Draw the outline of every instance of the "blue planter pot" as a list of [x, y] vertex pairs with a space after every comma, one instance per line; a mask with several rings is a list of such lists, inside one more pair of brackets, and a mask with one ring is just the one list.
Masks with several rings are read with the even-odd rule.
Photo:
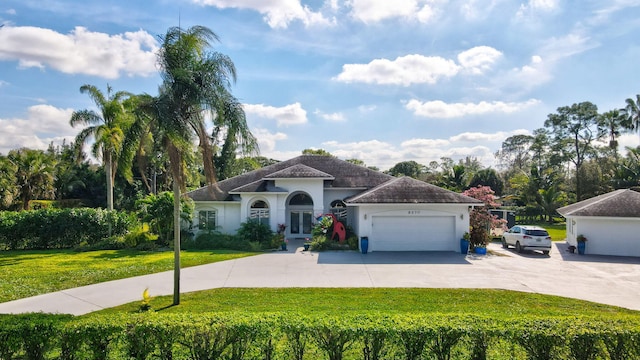
[[461, 254], [467, 254], [468, 252], [469, 247], [470, 243], [469, 241], [464, 239], [460, 239], [460, 250]]
[[476, 247], [474, 250], [476, 254], [482, 255], [486, 255], [487, 251], [487, 248], [485, 247]]
[[366, 254], [368, 251], [368, 241], [369, 243], [368, 237], [361, 237], [360, 246], [362, 254]]
[[584, 255], [585, 253], [586, 246], [586, 242], [578, 242], [577, 245], [578, 252], [580, 255]]

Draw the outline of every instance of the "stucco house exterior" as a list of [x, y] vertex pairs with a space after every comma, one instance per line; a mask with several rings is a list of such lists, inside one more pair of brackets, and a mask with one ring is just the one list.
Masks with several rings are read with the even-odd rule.
[[560, 208], [556, 211], [566, 218], [567, 240], [568, 245], [577, 246], [577, 235], [583, 235], [587, 238], [585, 254], [611, 255], [622, 256], [640, 256], [640, 193], [629, 189], [621, 189]]
[[243, 174], [217, 183], [217, 187], [202, 187], [186, 194], [196, 203], [193, 221], [194, 229], [214, 228], [224, 233], [235, 233], [242, 222], [252, 219], [264, 222], [275, 231], [280, 223], [286, 225], [285, 236], [289, 239], [310, 237], [312, 228], [318, 216], [332, 212], [340, 221], [351, 227], [358, 236], [369, 238], [369, 251], [459, 251], [459, 240], [469, 229], [469, 210], [474, 206], [482, 206], [481, 201], [408, 177], [395, 177], [329, 156], [303, 155], [298, 157]]

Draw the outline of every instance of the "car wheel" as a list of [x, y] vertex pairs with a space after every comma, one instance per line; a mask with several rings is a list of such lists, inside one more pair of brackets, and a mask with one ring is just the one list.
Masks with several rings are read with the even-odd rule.
[[515, 247], [517, 252], [520, 253], [521, 253], [523, 249], [522, 248], [519, 241], [517, 241]]
[[549, 251], [548, 250], [544, 250], [542, 251], [544, 255], [549, 255]]
[[505, 238], [502, 238], [502, 247], [506, 249], [508, 249], [508, 245]]

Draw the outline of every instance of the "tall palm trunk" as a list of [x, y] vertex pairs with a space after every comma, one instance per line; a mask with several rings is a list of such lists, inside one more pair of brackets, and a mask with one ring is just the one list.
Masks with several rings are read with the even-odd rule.
[[112, 159], [111, 155], [109, 151], [104, 151], [104, 164], [106, 176], [107, 196], [107, 210], [111, 211], [114, 209], [113, 204], [113, 184], [112, 163]]
[[174, 280], [174, 284], [173, 305], [180, 305], [180, 234], [180, 209], [181, 211], [180, 202], [180, 186], [179, 182], [176, 178], [173, 182], [174, 211]]

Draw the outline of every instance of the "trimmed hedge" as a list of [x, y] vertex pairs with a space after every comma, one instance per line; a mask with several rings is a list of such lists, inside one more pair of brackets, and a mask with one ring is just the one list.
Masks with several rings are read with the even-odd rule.
[[109, 236], [109, 226], [113, 236], [124, 235], [135, 222], [135, 218], [128, 213], [89, 208], [67, 209], [56, 209], [51, 208], [37, 210], [14, 212], [0, 212], [0, 250], [73, 248], [82, 244], [91, 246], [106, 241]]
[[210, 313], [206, 314], [165, 314], [149, 313], [104, 316], [100, 315], [79, 318], [38, 314], [11, 316], [0, 316], [0, 359], [172, 359], [327, 359], [331, 360], [352, 359], [474, 359], [499, 358], [522, 359], [631, 359], [640, 357], [640, 320], [636, 318], [618, 318], [614, 320], [587, 318], [532, 318], [501, 320], [450, 315], [385, 315], [381, 314], [328, 316], [285, 313], [259, 314]]

